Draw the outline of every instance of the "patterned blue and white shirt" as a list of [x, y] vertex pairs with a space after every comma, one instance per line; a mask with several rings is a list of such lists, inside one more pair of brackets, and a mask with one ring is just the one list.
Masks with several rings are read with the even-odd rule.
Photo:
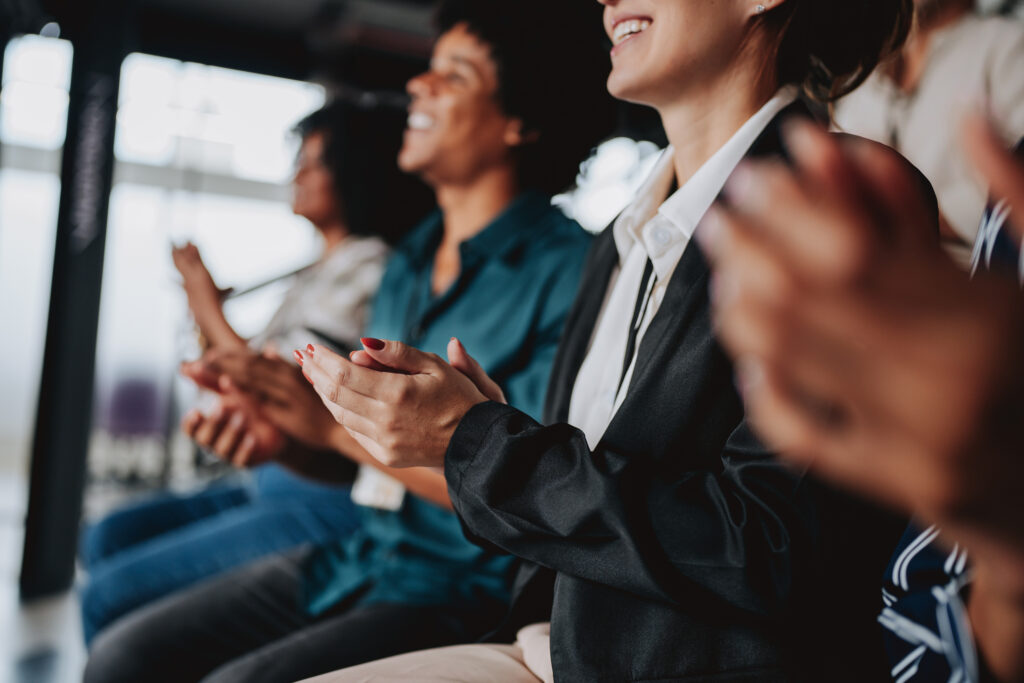
[[[976, 650], [966, 609], [971, 577], [968, 552], [957, 544], [944, 543], [939, 529], [933, 526], [923, 529], [911, 526], [903, 536], [886, 572], [882, 592], [883, 608], [878, 620], [883, 627], [885, 644], [892, 668], [890, 672], [895, 683], [985, 683], [992, 680]], [[973, 270], [1015, 269], [1024, 284], [1024, 251], [1004, 229], [1009, 215], [1009, 206], [1004, 202], [995, 202], [987, 209], [974, 249]], [[1018, 157], [1024, 153], [1023, 141], [1017, 148]]]

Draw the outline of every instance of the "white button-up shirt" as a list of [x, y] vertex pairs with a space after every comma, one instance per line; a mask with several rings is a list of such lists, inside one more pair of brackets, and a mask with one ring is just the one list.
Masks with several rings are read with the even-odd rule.
[[784, 88], [750, 119], [681, 187], [666, 199], [675, 179], [673, 147], [664, 150], [650, 176], [639, 191], [636, 199], [624, 210], [613, 226], [613, 234], [619, 257], [619, 265], [612, 277], [589, 349], [576, 380], [570, 404], [569, 423], [584, 431], [591, 449], [596, 447], [627, 393], [637, 359], [635, 351], [620, 385], [630, 329], [647, 262], [652, 261], [653, 272], [647, 304], [639, 324], [635, 348], [639, 349], [643, 336], [660, 307], [668, 284], [700, 221], [719, 195], [730, 175], [765, 128], [797, 95], [795, 88]]

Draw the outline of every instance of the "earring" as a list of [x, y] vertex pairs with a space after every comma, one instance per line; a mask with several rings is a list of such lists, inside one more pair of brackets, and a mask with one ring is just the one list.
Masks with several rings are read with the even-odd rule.
[[757, 14], [764, 14], [766, 10], [766, 6], [762, 4], [758, 4], [757, 6], [756, 4], [755, 10]]

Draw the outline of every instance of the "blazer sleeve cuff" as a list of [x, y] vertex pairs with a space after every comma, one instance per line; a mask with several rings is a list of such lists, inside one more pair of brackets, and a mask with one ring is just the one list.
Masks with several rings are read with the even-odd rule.
[[475, 405], [462, 419], [453, 435], [446, 453], [444, 468], [450, 494], [454, 499], [459, 497], [464, 482], [470, 469], [487, 443], [492, 432], [501, 422], [518, 413], [516, 409], [504, 404], [490, 401]]

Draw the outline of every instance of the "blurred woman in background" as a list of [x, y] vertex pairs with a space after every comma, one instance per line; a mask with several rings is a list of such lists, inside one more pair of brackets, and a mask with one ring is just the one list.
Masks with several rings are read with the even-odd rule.
[[[317, 262], [299, 272], [269, 324], [256, 338], [247, 341], [232, 328], [224, 313], [222, 294], [192, 243], [173, 250], [174, 264], [182, 275], [190, 309], [207, 346], [219, 349], [251, 349], [269, 353], [314, 338], [342, 351], [355, 347], [366, 322], [369, 305], [378, 288], [389, 252], [388, 241], [395, 241], [428, 212], [433, 203], [429, 192], [417, 180], [400, 172], [394, 161], [401, 139], [403, 112], [362, 107], [339, 100], [310, 115], [295, 127], [302, 140], [294, 180], [293, 212], [307, 219], [322, 237], [323, 251]], [[216, 484], [191, 495], [161, 495], [116, 511], [84, 531], [81, 556], [89, 576], [81, 594], [84, 631], [87, 643], [107, 624], [129, 611], [197, 581], [265, 555], [297, 546], [342, 538], [357, 524], [347, 487], [311, 482], [274, 463], [256, 469], [253, 480], [238, 484]], [[354, 466], [347, 470], [332, 480], [352, 479]], [[269, 434], [267, 438], [283, 442], [281, 435]]]

